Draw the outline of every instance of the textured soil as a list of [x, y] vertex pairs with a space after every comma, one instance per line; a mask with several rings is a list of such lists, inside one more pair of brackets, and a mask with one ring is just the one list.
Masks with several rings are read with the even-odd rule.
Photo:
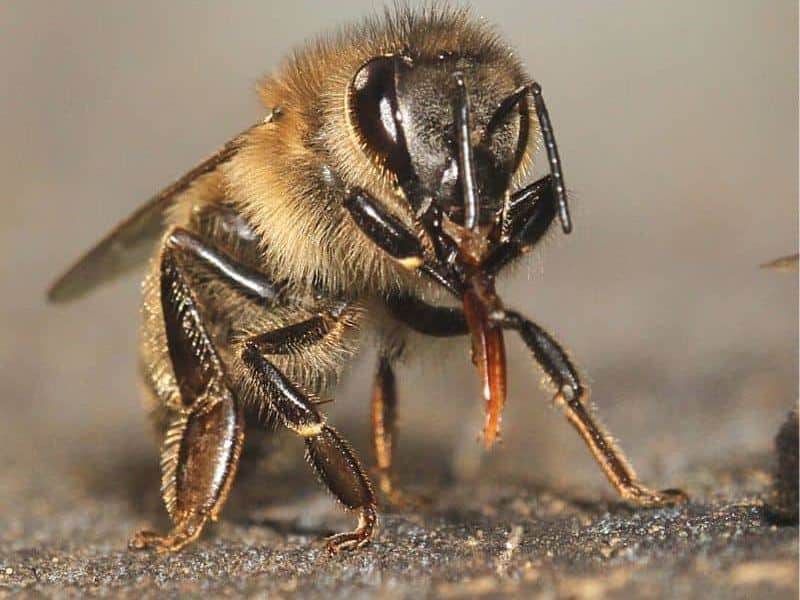
[[223, 519], [207, 531], [202, 540], [176, 556], [128, 551], [125, 541], [137, 526], [166, 526], [157, 497], [157, 470], [146, 458], [123, 457], [104, 466], [91, 465], [91, 471], [75, 465], [66, 474], [41, 467], [37, 473], [7, 464], [0, 475], [0, 487], [5, 490], [0, 537], [0, 596], [19, 593], [24, 596], [203, 597], [215, 596], [331, 598], [507, 597], [626, 598], [672, 597], [691, 598], [796, 598], [798, 591], [798, 526], [772, 520], [764, 502], [771, 499], [770, 456], [753, 457], [745, 463], [712, 468], [700, 465], [686, 471], [681, 478], [694, 498], [687, 506], [662, 509], [638, 509], [582, 491], [550, 489], [529, 483], [489, 481], [427, 483], [418, 479], [416, 487], [433, 496], [432, 506], [424, 511], [383, 511], [380, 535], [370, 547], [330, 558], [320, 544], [323, 537], [352, 523], [308, 477], [291, 478], [295, 464], [288, 458], [272, 462], [269, 490], [265, 491], [255, 472], [268, 468], [260, 461], [249, 462]]

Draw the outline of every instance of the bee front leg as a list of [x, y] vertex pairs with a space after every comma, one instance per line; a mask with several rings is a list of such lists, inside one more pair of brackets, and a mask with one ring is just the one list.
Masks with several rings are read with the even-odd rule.
[[[568, 419], [584, 440], [613, 486], [623, 498], [639, 504], [653, 506], [687, 502], [687, 496], [680, 490], [670, 489], [658, 492], [650, 489], [641, 484], [619, 448], [605, 429], [590, 412], [587, 405], [587, 391], [580, 381], [576, 370], [558, 343], [546, 332], [537, 325], [511, 310], [495, 317], [504, 328], [516, 330], [557, 389], [556, 400], [565, 406]], [[410, 297], [389, 298], [388, 305], [394, 316], [418, 332], [428, 335], [440, 337], [466, 334], [468, 330], [463, 312], [456, 308], [432, 306], [418, 299]]]
[[227, 385], [224, 367], [203, 325], [196, 300], [183, 274], [179, 255], [168, 243], [164, 249], [161, 261], [161, 298], [167, 343], [173, 371], [180, 394], [181, 405], [167, 432], [162, 451], [162, 494], [168, 511], [175, 525], [171, 532], [164, 536], [148, 531], [137, 532], [130, 542], [130, 547], [136, 549], [152, 547], [160, 551], [177, 551], [198, 537], [207, 521], [216, 519], [227, 497], [235, 475], [243, 442], [244, 420], [242, 411]]
[[[377, 526], [376, 501], [372, 487], [353, 450], [325, 420], [305, 394], [282, 374], [264, 355], [264, 350], [274, 345], [279, 345], [283, 329], [258, 336], [247, 342], [242, 353], [242, 360], [249, 368], [260, 391], [286, 427], [304, 438], [306, 446], [306, 457], [321, 480], [341, 503], [349, 510], [357, 510], [359, 514], [358, 526], [354, 531], [332, 536], [325, 545], [330, 553], [335, 554], [341, 549], [358, 548], [368, 543], [375, 534]], [[296, 335], [299, 326], [291, 326], [284, 331], [288, 335]]]
[[370, 240], [386, 253], [405, 267], [413, 269], [422, 265], [424, 261], [423, 248], [417, 236], [365, 191], [360, 189], [354, 189], [345, 200], [345, 207], [349, 212], [355, 223]]
[[344, 203], [354, 222], [365, 235], [380, 249], [406, 269], [419, 270], [458, 296], [461, 293], [463, 286], [460, 280], [434, 262], [426, 261], [424, 250], [418, 236], [388, 211], [373, 197], [363, 190], [356, 188], [349, 193]]
[[486, 259], [482, 267], [487, 273], [496, 274], [508, 264], [536, 245], [546, 233], [557, 216], [558, 210], [558, 198], [554, 191], [551, 176], [547, 175], [513, 194], [507, 208], [504, 212], [501, 224], [501, 241]]
[[680, 490], [674, 489], [655, 491], [641, 484], [623, 453], [606, 430], [591, 413], [588, 407], [588, 392], [580, 381], [576, 370], [561, 347], [547, 332], [531, 321], [512, 311], [506, 311], [496, 319], [503, 327], [516, 330], [556, 388], [555, 400], [564, 406], [567, 418], [581, 436], [611, 483], [623, 499], [645, 506], [661, 506], [688, 502], [688, 496]]

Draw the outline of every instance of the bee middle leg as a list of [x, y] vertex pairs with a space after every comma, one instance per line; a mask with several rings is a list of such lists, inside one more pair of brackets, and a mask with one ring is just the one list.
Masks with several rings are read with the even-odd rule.
[[328, 551], [334, 554], [343, 549], [358, 548], [368, 543], [375, 534], [377, 526], [376, 500], [369, 480], [350, 445], [331, 427], [327, 425], [324, 416], [319, 413], [311, 400], [267, 358], [267, 354], [280, 354], [289, 348], [318, 341], [326, 335], [328, 327], [325, 323], [329, 316], [318, 316], [303, 322], [255, 336], [245, 342], [242, 359], [250, 370], [262, 396], [287, 428], [304, 438], [306, 446], [306, 458], [321, 480], [346, 509], [358, 511], [358, 525], [354, 531], [331, 536], [326, 543]]
[[397, 402], [396, 381], [391, 358], [382, 352], [379, 358], [373, 386], [372, 403], [372, 434], [378, 484], [381, 494], [390, 504], [400, 508], [418, 508], [430, 504], [430, 498], [409, 493], [398, 488], [393, 467], [395, 450], [397, 443]]
[[384, 495], [390, 497], [395, 493], [392, 468], [396, 435], [396, 391], [395, 376], [390, 359], [382, 354], [378, 360], [378, 365], [373, 387], [372, 404], [372, 419], [373, 447], [377, 465], [379, 488]]
[[[397, 446], [397, 398], [396, 381], [391, 357], [382, 352], [379, 356], [373, 387], [372, 402], [372, 423], [373, 447], [376, 463], [379, 489], [389, 503], [401, 508], [426, 506], [432, 502], [429, 498], [408, 493], [398, 488], [393, 468], [394, 456]], [[386, 300], [389, 308], [402, 321], [406, 314], [414, 329], [431, 336], [444, 337], [467, 334], [467, 327], [462, 310], [446, 307], [435, 307], [409, 297], [391, 296]]]

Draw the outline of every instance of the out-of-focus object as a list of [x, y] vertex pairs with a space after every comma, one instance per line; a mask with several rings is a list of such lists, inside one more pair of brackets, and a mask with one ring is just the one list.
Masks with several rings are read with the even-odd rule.
[[773, 496], [768, 507], [769, 517], [778, 524], [798, 524], [798, 508], [799, 498], [798, 487], [800, 483], [798, 475], [799, 462], [798, 457], [799, 452], [798, 431], [799, 424], [797, 410], [793, 410], [789, 414], [785, 422], [780, 429], [775, 439], [775, 445], [777, 457], [777, 463], [774, 483]]
[[795, 254], [782, 257], [760, 265], [762, 268], [780, 271], [798, 271], [798, 254]]
[[[798, 520], [798, 504], [799, 500], [798, 491], [798, 411], [795, 409], [790, 412], [787, 419], [776, 436], [775, 443], [777, 458], [777, 464], [772, 498], [767, 508], [770, 519], [780, 524], [796, 524]], [[798, 253], [781, 257], [761, 265], [760, 267], [779, 271], [798, 272]]]

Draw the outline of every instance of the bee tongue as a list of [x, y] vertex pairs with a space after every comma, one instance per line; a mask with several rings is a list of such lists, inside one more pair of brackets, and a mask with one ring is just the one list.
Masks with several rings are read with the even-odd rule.
[[502, 308], [500, 301], [494, 291], [493, 281], [475, 277], [463, 297], [464, 309], [472, 340], [472, 359], [479, 371], [482, 385], [486, 413], [483, 433], [485, 446], [490, 449], [499, 433], [501, 414], [506, 399], [506, 364], [503, 331], [490, 317], [491, 313]]

